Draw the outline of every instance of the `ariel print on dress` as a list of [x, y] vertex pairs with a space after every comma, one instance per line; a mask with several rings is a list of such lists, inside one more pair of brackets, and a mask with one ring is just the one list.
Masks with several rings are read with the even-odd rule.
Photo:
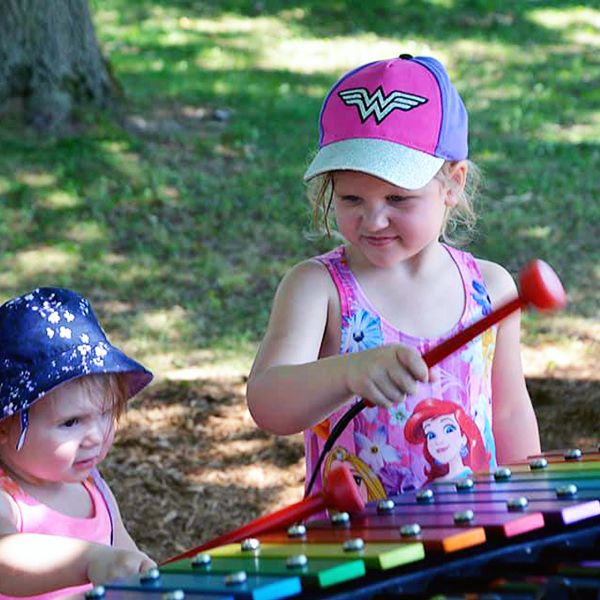
[[407, 441], [420, 447], [428, 464], [424, 472], [428, 483], [434, 480], [448, 480], [460, 478], [475, 471], [482, 470], [489, 466], [491, 458], [485, 447], [480, 431], [473, 419], [458, 404], [448, 401], [431, 398], [418, 403], [406, 425], [404, 432]]

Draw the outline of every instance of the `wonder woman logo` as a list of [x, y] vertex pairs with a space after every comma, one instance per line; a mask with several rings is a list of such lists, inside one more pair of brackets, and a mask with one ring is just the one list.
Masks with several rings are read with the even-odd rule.
[[380, 85], [371, 96], [366, 88], [357, 88], [345, 90], [338, 93], [343, 102], [349, 106], [356, 106], [363, 124], [372, 114], [375, 119], [377, 124], [380, 124], [389, 114], [395, 110], [409, 111], [427, 102], [427, 98], [399, 91], [394, 91], [386, 96]]

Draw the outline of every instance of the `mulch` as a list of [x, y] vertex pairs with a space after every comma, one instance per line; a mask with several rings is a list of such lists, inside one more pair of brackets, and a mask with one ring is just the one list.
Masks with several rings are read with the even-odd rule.
[[[269, 512], [302, 499], [304, 473], [302, 436], [277, 437], [258, 430], [247, 411], [244, 400], [245, 382], [241, 380], [183, 382], [163, 381], [152, 386], [132, 402], [120, 425], [116, 443], [101, 469], [117, 497], [125, 524], [140, 547], [159, 562], [201, 544]], [[600, 381], [540, 378], [527, 380], [538, 418], [544, 450], [572, 447], [596, 445], [599, 439], [600, 407]]]

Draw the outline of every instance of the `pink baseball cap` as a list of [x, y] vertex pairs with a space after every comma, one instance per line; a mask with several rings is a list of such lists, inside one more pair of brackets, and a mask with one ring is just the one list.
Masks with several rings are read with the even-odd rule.
[[324, 101], [320, 116], [320, 136], [319, 149], [304, 175], [305, 182], [328, 171], [341, 170], [360, 171], [380, 178], [405, 189], [417, 189], [426, 185], [435, 175], [446, 160], [463, 160], [468, 156], [468, 117], [464, 104], [442, 64], [432, 57], [414, 57], [405, 53], [398, 58], [369, 63], [347, 73], [333, 86]]

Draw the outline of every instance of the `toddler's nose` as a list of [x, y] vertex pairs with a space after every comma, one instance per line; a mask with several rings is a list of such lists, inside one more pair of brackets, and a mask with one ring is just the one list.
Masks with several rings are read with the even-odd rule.
[[102, 444], [107, 435], [107, 425], [103, 420], [99, 419], [94, 421], [90, 426], [87, 432], [86, 441], [90, 446]]

